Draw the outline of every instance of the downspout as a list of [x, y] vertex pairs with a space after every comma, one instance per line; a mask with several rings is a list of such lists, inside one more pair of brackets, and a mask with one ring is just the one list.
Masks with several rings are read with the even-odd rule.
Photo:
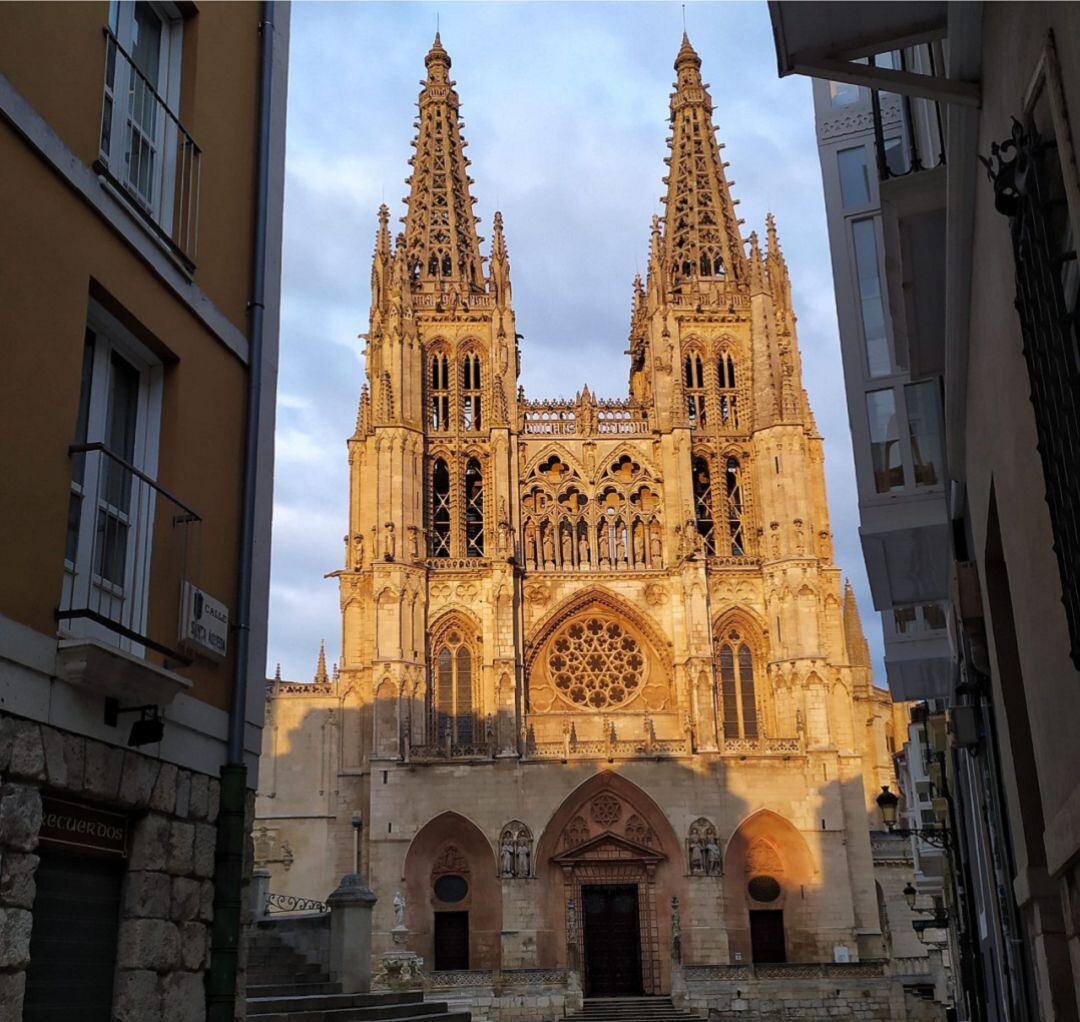
[[245, 449], [235, 667], [228, 726], [226, 762], [221, 769], [221, 796], [215, 862], [211, 965], [207, 978], [207, 1022], [233, 1022], [237, 998], [244, 994], [236, 989], [241, 936], [244, 863], [247, 839], [246, 816], [246, 767], [244, 761], [244, 741], [250, 656], [252, 591], [256, 514], [256, 497], [263, 367], [263, 341], [265, 310], [275, 0], [264, 0], [259, 30], [261, 38], [254, 232], [253, 244]]

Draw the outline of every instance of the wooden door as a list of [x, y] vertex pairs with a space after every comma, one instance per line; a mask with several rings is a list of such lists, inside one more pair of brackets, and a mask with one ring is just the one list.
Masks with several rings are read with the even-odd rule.
[[642, 995], [643, 990], [639, 917], [638, 885], [587, 885], [582, 888], [586, 977], [586, 993], [591, 997]]

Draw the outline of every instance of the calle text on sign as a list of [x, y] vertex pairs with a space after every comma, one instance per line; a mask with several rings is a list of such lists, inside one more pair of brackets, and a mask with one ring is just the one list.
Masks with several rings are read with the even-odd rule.
[[129, 822], [125, 815], [85, 804], [47, 795], [42, 795], [42, 821], [39, 837], [42, 846], [113, 858], [127, 858]]

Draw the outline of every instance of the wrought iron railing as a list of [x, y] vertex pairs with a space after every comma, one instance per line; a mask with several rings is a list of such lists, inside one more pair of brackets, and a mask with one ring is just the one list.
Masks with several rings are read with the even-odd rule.
[[98, 168], [191, 270], [194, 266], [198, 237], [201, 150], [159, 91], [157, 83], [151, 81], [111, 31], [105, 28], [106, 55]]
[[318, 900], [269, 892], [266, 897], [266, 910], [268, 914], [283, 914], [290, 913], [294, 914], [325, 913], [329, 911], [328, 905]]
[[99, 639], [142, 657], [148, 648], [174, 660], [188, 660], [178, 648], [181, 587], [197, 557], [202, 520], [198, 513], [160, 486], [155, 480], [98, 442], [71, 445], [72, 476], [64, 582], [56, 617], [76, 636]]

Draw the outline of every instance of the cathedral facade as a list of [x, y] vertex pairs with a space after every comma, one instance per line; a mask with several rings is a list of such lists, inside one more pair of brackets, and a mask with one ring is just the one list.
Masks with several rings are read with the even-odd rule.
[[256, 864], [271, 869], [274, 889], [320, 899], [357, 865], [376, 894], [373, 953], [414, 950], [430, 976], [543, 974], [589, 995], [690, 993], [729, 978], [742, 988], [787, 962], [886, 987], [897, 939], [911, 958], [927, 953], [911, 936], [890, 937], [887, 915], [904, 880], [903, 851], [881, 854], [874, 795], [894, 778], [891, 753], [907, 717], [875, 685], [854, 598], [833, 558], [820, 437], [803, 388], [790, 279], [771, 216], [763, 239], [742, 237], [697, 55], [685, 37], [677, 57], [664, 216], [653, 218], [646, 279], [633, 281], [627, 397], [601, 400], [584, 386], [571, 401], [530, 399], [518, 383], [519, 352], [506, 239], [498, 212], [483, 265], [449, 56], [436, 38], [426, 62], [403, 233], [392, 239], [386, 206], [379, 211], [364, 382], [355, 431], [348, 440], [349, 516], [340, 586], [341, 660], [331, 675], [322, 656], [314, 684], [271, 682], [256, 826]]

